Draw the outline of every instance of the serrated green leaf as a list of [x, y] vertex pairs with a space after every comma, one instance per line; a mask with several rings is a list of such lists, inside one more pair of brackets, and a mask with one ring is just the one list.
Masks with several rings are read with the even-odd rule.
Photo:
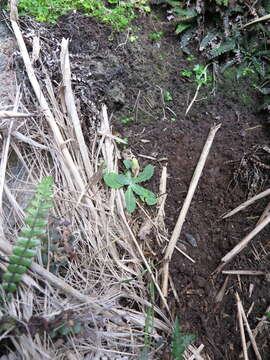
[[148, 190], [136, 184], [132, 184], [131, 187], [134, 192], [138, 195], [144, 198], [145, 197], [147, 196], [148, 192]]
[[23, 237], [19, 237], [17, 240], [17, 245], [24, 246], [24, 247], [27, 246], [28, 248], [32, 248], [40, 245], [40, 241], [37, 239], [33, 239], [29, 240], [29, 238]]
[[200, 44], [200, 46], [199, 50], [202, 51], [209, 45], [214, 38], [218, 35], [217, 33], [213, 33], [209, 32], [203, 39]]
[[19, 274], [9, 273], [5, 273], [2, 278], [3, 278], [4, 281], [9, 282], [17, 283], [21, 282], [22, 278], [23, 277]]
[[21, 247], [15, 246], [17, 247], [14, 247], [12, 252], [14, 253], [12, 254], [19, 256], [23, 256], [27, 258], [33, 258], [36, 254], [36, 250], [25, 249], [25, 247]]
[[71, 328], [67, 325], [64, 325], [58, 329], [58, 331], [62, 336], [66, 336], [67, 335], [71, 332]]
[[13, 264], [9, 264], [7, 267], [8, 271], [12, 273], [23, 274], [26, 272], [27, 268], [25, 266]]
[[118, 183], [120, 183], [122, 185], [129, 185], [133, 183], [133, 182], [132, 178], [123, 174], [118, 174], [117, 179]]
[[28, 217], [24, 219], [25, 223], [30, 226], [41, 227], [46, 227], [47, 223], [48, 225], [48, 220], [46, 219], [42, 219], [30, 217]]
[[25, 228], [25, 227], [21, 229], [21, 235], [25, 236], [23, 237], [28, 237], [30, 238], [35, 237], [39, 237], [45, 234], [46, 233], [46, 229], [40, 228]]
[[2, 285], [3, 288], [7, 293], [11, 293], [16, 291], [17, 287], [18, 286], [14, 283], [4, 282]]
[[190, 27], [190, 24], [178, 24], [175, 30], [175, 33], [178, 35]]
[[103, 178], [106, 185], [112, 188], [117, 189], [122, 187], [123, 185], [117, 181], [118, 174], [113, 172], [105, 174]]
[[126, 208], [129, 213], [135, 212], [134, 211], [136, 207], [136, 200], [133, 192], [131, 186], [129, 186], [125, 192], [125, 196]]
[[157, 198], [155, 194], [153, 192], [149, 191], [148, 192], [148, 193], [146, 197], [145, 196], [145, 200], [146, 204], [152, 206], [152, 205], [156, 205], [157, 203]]
[[197, 13], [195, 9], [186, 9], [180, 7], [180, 6], [176, 6], [178, 7], [173, 8], [173, 13], [178, 17], [185, 18], [187, 18], [180, 21], [188, 21], [193, 20], [197, 15]]
[[263, 62], [259, 59], [255, 57], [252, 57], [252, 62], [255, 69], [257, 73], [261, 75], [263, 78], [265, 75], [265, 67]]
[[220, 46], [216, 48], [211, 50], [210, 53], [212, 57], [213, 58], [217, 57], [221, 55], [234, 49], [235, 49], [236, 45], [236, 43], [234, 39], [229, 39], [227, 40], [221, 44], [220, 45]]
[[20, 256], [15, 255], [11, 255], [9, 258], [9, 260], [11, 264], [22, 265], [26, 267], [29, 267], [31, 264], [31, 260], [26, 258], [24, 258]]
[[72, 331], [76, 334], [80, 334], [82, 330], [82, 327], [80, 322], [78, 322], [72, 327]]
[[30, 215], [35, 218], [47, 218], [49, 214], [49, 210], [47, 209], [39, 209], [35, 207], [27, 207], [25, 211]]
[[153, 166], [149, 164], [144, 169], [134, 180], [135, 183], [139, 183], [144, 182], [148, 180], [153, 176], [154, 172], [154, 166]]

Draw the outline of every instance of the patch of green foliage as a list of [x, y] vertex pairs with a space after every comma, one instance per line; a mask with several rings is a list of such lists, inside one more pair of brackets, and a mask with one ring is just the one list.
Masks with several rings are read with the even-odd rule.
[[173, 330], [172, 338], [171, 351], [171, 355], [173, 360], [181, 360], [183, 359], [183, 355], [190, 343], [195, 340], [195, 335], [193, 334], [183, 334], [180, 326], [178, 317], [176, 317], [176, 318]]
[[164, 32], [160, 31], [161, 32], [157, 32], [151, 33], [148, 35], [149, 39], [154, 40], [159, 40], [164, 34]]
[[138, 173], [139, 166], [137, 160], [133, 159], [134, 160], [125, 160], [123, 161], [126, 171], [124, 174], [119, 174], [112, 172], [106, 173], [103, 178], [106, 185], [112, 188], [117, 189], [123, 187], [127, 187], [125, 194], [126, 210], [127, 208], [128, 213], [133, 213], [136, 208], [136, 199], [134, 194], [138, 195], [142, 201], [149, 205], [154, 205], [157, 203], [157, 199], [154, 193], [137, 184], [147, 181], [152, 178], [154, 171], [154, 167], [151, 165], [147, 165], [142, 172]]
[[124, 125], [129, 125], [134, 119], [134, 117], [133, 116], [130, 116], [128, 117], [123, 118], [119, 121]]
[[132, 0], [128, 1], [112, 0], [106, 1], [102, 0], [30, 0], [19, 0], [18, 8], [21, 14], [28, 14], [34, 17], [38, 21], [42, 22], [55, 23], [59, 17], [74, 9], [80, 11], [86, 15], [95, 17], [100, 21], [112, 26], [116, 30], [120, 30], [128, 26], [132, 20], [136, 17], [135, 10], [139, 10], [145, 12], [149, 12], [150, 8], [147, 4], [147, 0]]
[[201, 64], [197, 64], [193, 67], [192, 71], [188, 70], [185, 69], [180, 71], [180, 74], [183, 76], [191, 79], [194, 78], [195, 83], [198, 85], [205, 85], [209, 84], [212, 80], [211, 74], [210, 76], [208, 73], [207, 68], [208, 67]]
[[[208, 21], [208, 30], [204, 31], [206, 34], [200, 43], [200, 51], [204, 51], [207, 56], [213, 58], [219, 58], [228, 53], [235, 53], [238, 57], [237, 61], [245, 68], [251, 68], [264, 77], [264, 68], [270, 54], [268, 44], [269, 32], [267, 27], [260, 23], [244, 30], [242, 28], [243, 23], [248, 22], [246, 15], [246, 4], [238, 0], [234, 6], [229, 6], [229, 0], [214, 0], [215, 6], [211, 6], [210, 1], [204, 1], [204, 11], [197, 9], [195, 0], [190, 2], [188, 8], [181, 2], [167, 0], [163, 0], [159, 3], [167, 4], [171, 7], [170, 11], [175, 17], [171, 20], [176, 23], [175, 33], [181, 34], [180, 45], [184, 52], [189, 53], [188, 44], [200, 31], [199, 24], [203, 23], [206, 16], [211, 17], [214, 21]], [[260, 15], [266, 15], [267, 9], [259, 8]], [[267, 6], [267, 1], [264, 6]]]

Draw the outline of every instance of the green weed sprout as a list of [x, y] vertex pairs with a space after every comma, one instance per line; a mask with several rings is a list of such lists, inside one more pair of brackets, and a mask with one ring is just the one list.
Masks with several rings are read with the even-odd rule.
[[53, 191], [52, 187], [53, 183], [53, 177], [45, 177], [37, 186], [37, 190], [34, 199], [30, 201], [29, 205], [26, 210], [27, 216], [24, 220], [27, 227], [23, 227], [12, 251], [12, 254], [9, 258], [9, 264], [7, 267], [7, 271], [3, 276], [3, 281], [2, 286], [6, 293], [8, 294], [15, 292], [19, 283], [22, 281], [22, 276], [27, 270], [36, 254], [35, 248], [40, 245], [40, 238], [46, 233], [46, 229], [48, 222], [49, 209], [53, 206], [52, 197]]
[[156, 32], [148, 34], [149, 39], [154, 40], [160, 40], [161, 38], [164, 34], [164, 32], [162, 31], [158, 32]]
[[164, 90], [164, 96], [163, 97], [165, 102], [168, 102], [173, 100], [173, 98], [170, 92], [166, 90], [165, 92]]
[[208, 66], [205, 66], [201, 64], [196, 64], [193, 68], [191, 72], [191, 70], [187, 70], [185, 69], [180, 71], [180, 74], [185, 77], [187, 78], [191, 78], [194, 76], [195, 79], [194, 80], [197, 84], [198, 85], [207, 85], [210, 81], [211, 83], [212, 77], [208, 74], [207, 70]]
[[193, 69], [193, 70], [195, 74], [195, 82], [199, 85], [205, 85], [209, 82], [211, 81], [211, 77], [207, 74], [207, 70], [208, 66], [205, 66], [201, 64], [196, 64]]
[[[123, 174], [119, 174], [112, 172], [104, 174], [104, 181], [106, 185], [112, 188], [116, 189], [127, 186], [127, 190], [125, 192], [125, 196], [126, 208], [129, 213], [133, 213], [136, 208], [136, 201], [134, 193], [140, 197], [140, 199], [148, 205], [154, 205], [157, 203], [157, 199], [154, 193], [137, 184], [147, 181], [153, 176], [154, 171], [154, 167], [151, 165], [147, 165], [141, 173], [136, 176], [136, 169], [138, 169], [138, 163], [136, 159], [131, 160], [124, 160], [123, 162], [127, 171]], [[131, 175], [135, 174], [135, 176]]]
[[181, 360], [183, 359], [183, 355], [190, 343], [195, 340], [195, 335], [193, 334], [183, 334], [180, 326], [178, 317], [176, 317], [176, 318], [173, 330], [172, 339], [171, 353], [172, 357], [173, 360]]

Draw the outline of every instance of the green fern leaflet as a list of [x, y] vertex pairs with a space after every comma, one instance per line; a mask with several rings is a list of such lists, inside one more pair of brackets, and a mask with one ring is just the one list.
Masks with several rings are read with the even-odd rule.
[[27, 270], [36, 254], [35, 248], [40, 245], [40, 237], [46, 233], [46, 229], [48, 222], [49, 210], [53, 205], [52, 199], [53, 191], [52, 187], [53, 185], [53, 177], [45, 177], [37, 186], [37, 190], [34, 199], [30, 201], [29, 205], [26, 210], [27, 216], [24, 220], [27, 226], [22, 228], [16, 243], [13, 249], [12, 254], [9, 258], [10, 263], [7, 268], [7, 272], [3, 276], [3, 281], [2, 286], [6, 293], [12, 293], [16, 291], [18, 284], [22, 281], [22, 276]]

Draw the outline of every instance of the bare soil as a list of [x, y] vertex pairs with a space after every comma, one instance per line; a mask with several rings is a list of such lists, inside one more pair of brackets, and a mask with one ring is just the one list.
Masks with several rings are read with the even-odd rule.
[[[264, 114], [255, 113], [260, 101], [252, 87], [253, 79], [235, 81], [230, 72], [202, 89], [187, 117], [184, 113], [196, 90], [196, 84], [185, 79], [178, 73], [184, 69], [191, 69], [197, 63], [204, 63], [198, 53], [193, 63], [188, 62], [180, 49], [179, 40], [159, 15], [139, 18], [132, 30], [118, 35], [90, 18], [77, 14], [71, 14], [60, 19], [57, 25], [47, 27], [57, 43], [63, 36], [70, 39], [70, 51], [74, 56], [72, 62], [73, 73], [78, 77], [72, 81], [76, 94], [80, 100], [79, 105], [86, 136], [91, 140], [96, 124], [91, 116], [93, 109], [87, 100], [92, 100], [98, 105], [105, 101], [112, 116], [111, 121], [116, 135], [128, 138], [128, 146], [139, 159], [142, 167], [151, 161], [156, 167], [155, 178], [150, 185], [157, 193], [161, 165], [168, 162], [168, 195], [166, 205], [166, 225], [170, 234], [173, 229], [188, 189], [191, 178], [210, 128], [214, 124], [221, 123], [222, 127], [217, 134], [185, 223], [181, 239], [185, 240], [185, 232], [196, 238], [197, 248], [185, 243], [186, 252], [197, 262], [193, 263], [175, 251], [170, 267], [170, 271], [180, 302], [174, 299], [173, 293], [169, 293], [169, 303], [173, 313], [179, 316], [184, 331], [196, 334], [196, 344], [203, 343], [212, 359], [239, 359], [242, 350], [237, 315], [235, 292], [239, 294], [246, 312], [251, 308], [249, 316], [250, 326], [254, 329], [269, 305], [269, 283], [264, 276], [229, 276], [224, 297], [216, 303], [216, 296], [224, 283], [226, 276], [222, 274], [212, 276], [222, 257], [229, 251], [253, 228], [267, 203], [266, 198], [226, 221], [221, 219], [221, 215], [238, 205], [249, 197], [269, 187], [270, 155], [262, 150], [261, 146], [269, 144], [269, 127]], [[267, 228], [253, 240], [252, 244], [233, 260], [226, 269], [262, 270], [269, 274], [269, 233]], [[268, 359], [270, 351], [270, 332], [265, 327], [256, 337], [263, 359]], [[164, 31], [164, 35], [157, 41], [149, 40], [149, 33]], [[170, 91], [172, 101], [163, 101], [163, 91]], [[261, 166], [254, 162], [254, 153], [265, 166]], [[139, 155], [154, 157], [154, 162]], [[120, 122], [128, 118], [133, 118], [126, 124]], [[58, 80], [52, 69], [51, 76]], [[131, 42], [130, 35], [137, 37]], [[255, 355], [250, 351], [250, 360]], [[161, 253], [157, 263], [163, 259]]]

